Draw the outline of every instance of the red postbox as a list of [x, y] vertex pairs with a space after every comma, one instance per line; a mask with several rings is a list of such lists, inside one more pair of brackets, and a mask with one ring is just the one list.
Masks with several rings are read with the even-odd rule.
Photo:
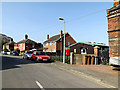
[[70, 50], [64, 50], [66, 51], [65, 55], [68, 56], [70, 56]]

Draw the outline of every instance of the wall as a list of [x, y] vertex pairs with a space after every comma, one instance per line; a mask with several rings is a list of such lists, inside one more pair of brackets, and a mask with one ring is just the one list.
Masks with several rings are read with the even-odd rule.
[[[70, 46], [71, 45], [77, 42], [70, 36], [71, 35], [67, 33], [65, 36], [66, 37], [65, 40], [65, 46], [68, 47], [68, 41]], [[63, 51], [63, 49], [64, 37], [62, 37], [61, 40], [57, 41], [56, 47], [56, 51], [59, 51], [61, 54]]]
[[70, 51], [73, 52], [74, 52], [74, 49], [76, 49], [76, 54], [81, 54], [81, 50], [80, 49], [84, 47], [85, 48], [87, 48], [87, 54], [94, 54], [94, 47], [93, 46], [81, 43], [79, 43], [75, 45], [70, 47]]
[[[53, 52], [56, 52], [56, 42], [51, 42], [51, 44], [50, 46], [50, 42], [48, 43], [47, 41], [48, 45], [45, 44], [43, 47], [48, 49], [44, 50], [46, 52], [51, 52], [52, 49], [52, 53]], [[55, 44], [54, 45], [54, 43], [55, 43]], [[54, 50], [55, 50], [55, 51], [54, 51]]]
[[[112, 57], [120, 57], [120, 49], [119, 51], [120, 45], [120, 16], [119, 16], [116, 14], [120, 12], [120, 9], [118, 9], [116, 8], [115, 10], [111, 10], [114, 8], [116, 7], [114, 7], [112, 8], [108, 10], [107, 9], [108, 21], [108, 33], [109, 37], [108, 35], [109, 39], [109, 56]], [[118, 5], [120, 3], [114, 3], [115, 5], [114, 6]]]

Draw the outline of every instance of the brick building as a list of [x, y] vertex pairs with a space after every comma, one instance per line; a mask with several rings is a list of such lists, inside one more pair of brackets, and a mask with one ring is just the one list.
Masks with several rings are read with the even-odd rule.
[[71, 53], [72, 51], [75, 56], [78, 56], [76, 55], [81, 56], [76, 58], [82, 58], [83, 55], [87, 55], [90, 56], [88, 55], [92, 56], [90, 55], [97, 56], [98, 60], [98, 64], [103, 64], [108, 63], [109, 55], [109, 46], [106, 45], [102, 43], [97, 43], [93, 42], [95, 43], [87, 42], [89, 43], [81, 42], [77, 42], [79, 43], [75, 43], [69, 46], [70, 50]]
[[13, 51], [14, 49], [14, 45], [15, 43], [12, 38], [11, 38], [9, 42], [3, 45], [3, 50], [7, 49], [9, 51]]
[[[42, 51], [47, 52], [53, 52], [62, 53], [63, 51], [63, 50], [64, 36], [62, 35], [64, 35], [62, 30], [61, 29], [60, 34], [53, 36], [49, 38], [49, 35], [47, 35], [47, 40], [43, 42], [43, 48], [44, 50]], [[66, 40], [65, 45], [67, 47], [72, 44], [76, 43], [76, 42], [71, 36], [69, 33], [65, 33], [65, 42]]]
[[108, 29], [109, 41], [109, 50], [110, 64], [120, 65], [120, 0], [114, 0], [113, 7], [107, 10], [108, 25]]
[[21, 53], [27, 50], [27, 51], [33, 49], [41, 49], [42, 48], [42, 44], [40, 43], [38, 43], [30, 39], [28, 39], [28, 35], [25, 35], [25, 39], [18, 42], [14, 45], [14, 48], [15, 50], [20, 52]]
[[99, 52], [101, 52], [99, 51], [104, 50], [109, 51], [109, 46], [106, 45], [101, 43], [95, 43], [87, 42], [89, 43], [81, 42], [77, 42], [79, 43], [75, 43], [69, 46], [71, 52], [73, 52], [77, 54], [95, 54], [99, 56], [99, 54], [100, 53], [96, 54], [95, 49], [96, 45], [98, 48], [97, 47], [98, 51]]

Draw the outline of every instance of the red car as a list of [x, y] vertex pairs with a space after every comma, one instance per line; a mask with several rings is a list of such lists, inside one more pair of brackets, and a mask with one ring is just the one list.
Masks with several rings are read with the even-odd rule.
[[33, 60], [37, 62], [42, 61], [50, 61], [50, 56], [46, 55], [46, 53], [44, 52], [39, 51], [35, 51], [31, 54], [32, 60]]

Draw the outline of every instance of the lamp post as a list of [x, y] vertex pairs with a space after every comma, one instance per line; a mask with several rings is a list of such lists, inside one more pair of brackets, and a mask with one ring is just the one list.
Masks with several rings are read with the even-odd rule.
[[65, 63], [65, 20], [64, 19], [60, 17], [59, 20], [63, 20], [64, 22], [64, 41], [63, 54], [63, 63]]

